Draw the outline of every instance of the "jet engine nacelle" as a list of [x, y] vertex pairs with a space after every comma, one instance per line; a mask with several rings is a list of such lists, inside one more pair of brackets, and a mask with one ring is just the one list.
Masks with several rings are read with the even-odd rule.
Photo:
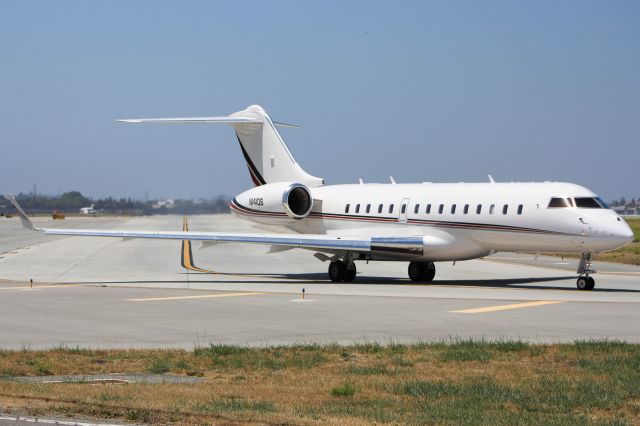
[[257, 221], [267, 223], [274, 223], [274, 219], [284, 219], [284, 222], [290, 223], [307, 217], [313, 206], [313, 199], [310, 190], [305, 185], [298, 183], [282, 182], [258, 186], [242, 193], [235, 198], [232, 203], [232, 210], [239, 214], [243, 214]]

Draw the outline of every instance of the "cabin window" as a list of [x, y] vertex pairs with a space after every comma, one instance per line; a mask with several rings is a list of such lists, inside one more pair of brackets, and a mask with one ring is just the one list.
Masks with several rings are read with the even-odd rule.
[[416, 204], [414, 208], [414, 214], [418, 214], [419, 213], [419, 209], [420, 205], [418, 204]]
[[349, 213], [350, 204], [346, 204], [345, 209], [345, 213]]
[[575, 197], [575, 201], [576, 207], [581, 208], [608, 208], [606, 204], [600, 199], [595, 197]]
[[426, 214], [430, 214], [431, 208], [431, 204], [427, 204], [426, 210]]
[[495, 206], [496, 205], [492, 204], [490, 206], [489, 214], [493, 215], [495, 211]]
[[465, 204], [463, 211], [463, 212], [465, 215], [468, 214], [469, 208], [469, 204]]
[[521, 215], [523, 210], [523, 206], [521, 203], [518, 207], [517, 212], [518, 215]]
[[359, 213], [360, 209], [360, 204], [356, 204], [355, 211], [355, 213]]
[[481, 214], [482, 209], [482, 205], [480, 204], [478, 204], [476, 208], [476, 214]]
[[383, 204], [379, 204], [378, 209], [378, 213], [381, 214], [383, 210]]
[[389, 214], [393, 213], [394, 208], [394, 204], [390, 204], [388, 212], [389, 212]]
[[439, 205], [438, 213], [441, 214], [443, 213], [444, 209], [444, 205], [442, 204]]
[[453, 204], [451, 207], [451, 214], [455, 214], [456, 208], [456, 204]]
[[508, 206], [506, 203], [504, 206], [503, 204], [503, 208], [502, 211], [503, 215], [506, 215], [508, 211]]
[[367, 204], [366, 209], [366, 213], [368, 214], [370, 213], [371, 205], [372, 204]]
[[[552, 197], [548, 205], [548, 208], [563, 208], [570, 207], [570, 205], [568, 201], [564, 198], [554, 197], [553, 199]], [[576, 205], [577, 203], [577, 198], [576, 200]]]
[[406, 209], [407, 205], [406, 204], [402, 204], [401, 207], [401, 213], [404, 214], [406, 213]]

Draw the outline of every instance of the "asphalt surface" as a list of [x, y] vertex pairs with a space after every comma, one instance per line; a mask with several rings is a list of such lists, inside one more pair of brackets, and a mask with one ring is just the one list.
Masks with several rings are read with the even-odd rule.
[[[640, 340], [640, 268], [596, 262], [596, 290], [584, 293], [575, 289], [575, 261], [506, 253], [479, 260], [437, 264], [436, 282], [424, 286], [408, 282], [405, 263], [387, 262], [358, 263], [358, 279], [352, 284], [333, 284], [326, 277], [327, 264], [315, 259], [310, 251], [298, 250], [267, 254], [268, 247], [222, 244], [199, 249], [194, 243], [192, 264], [215, 273], [188, 271], [180, 266], [181, 242], [74, 237], [53, 239], [22, 230], [17, 219], [0, 219], [0, 348], [46, 348], [59, 345], [106, 348], [194, 347], [216, 342], [258, 346], [299, 343], [412, 342], [463, 338], [520, 339], [535, 342], [561, 342], [597, 338]], [[63, 221], [37, 220], [39, 226], [175, 230], [182, 229], [182, 218], [175, 215], [132, 218], [74, 218]], [[243, 221], [227, 215], [189, 217], [191, 231], [258, 232]], [[305, 301], [301, 301], [301, 289], [305, 289]]]

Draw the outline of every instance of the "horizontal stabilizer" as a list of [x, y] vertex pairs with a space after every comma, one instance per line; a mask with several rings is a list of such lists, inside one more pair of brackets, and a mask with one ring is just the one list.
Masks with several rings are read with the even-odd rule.
[[130, 123], [157, 123], [180, 124], [214, 124], [218, 123], [227, 124], [239, 124], [262, 123], [262, 120], [255, 118], [222, 116], [224, 117], [193, 117], [171, 118], [150, 118], [120, 119], [116, 120], [117, 122]]
[[[261, 124], [264, 122], [258, 118], [223, 116], [221, 117], [190, 117], [168, 118], [144, 118], [122, 119], [116, 119], [117, 122], [133, 124], [150, 123], [173, 124], [228, 124], [232, 125], [237, 124]], [[301, 126], [280, 122], [272, 122], [276, 127], [298, 128]]]

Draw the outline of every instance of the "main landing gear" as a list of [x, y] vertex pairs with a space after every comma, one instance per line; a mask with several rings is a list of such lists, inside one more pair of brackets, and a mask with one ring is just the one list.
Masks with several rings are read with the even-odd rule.
[[436, 274], [435, 266], [433, 262], [410, 262], [408, 268], [408, 273], [410, 278], [412, 282], [431, 282]]
[[579, 290], [587, 290], [585, 291], [593, 290], [595, 286], [595, 279], [589, 275], [597, 272], [592, 269], [592, 257], [591, 253], [583, 253], [579, 264], [577, 274], [578, 272], [579, 276], [576, 282], [576, 285]]
[[355, 263], [350, 259], [345, 260], [347, 261], [340, 260], [336, 260], [332, 261], [329, 265], [328, 272], [330, 278], [332, 282], [350, 282], [354, 281], [357, 272]]

